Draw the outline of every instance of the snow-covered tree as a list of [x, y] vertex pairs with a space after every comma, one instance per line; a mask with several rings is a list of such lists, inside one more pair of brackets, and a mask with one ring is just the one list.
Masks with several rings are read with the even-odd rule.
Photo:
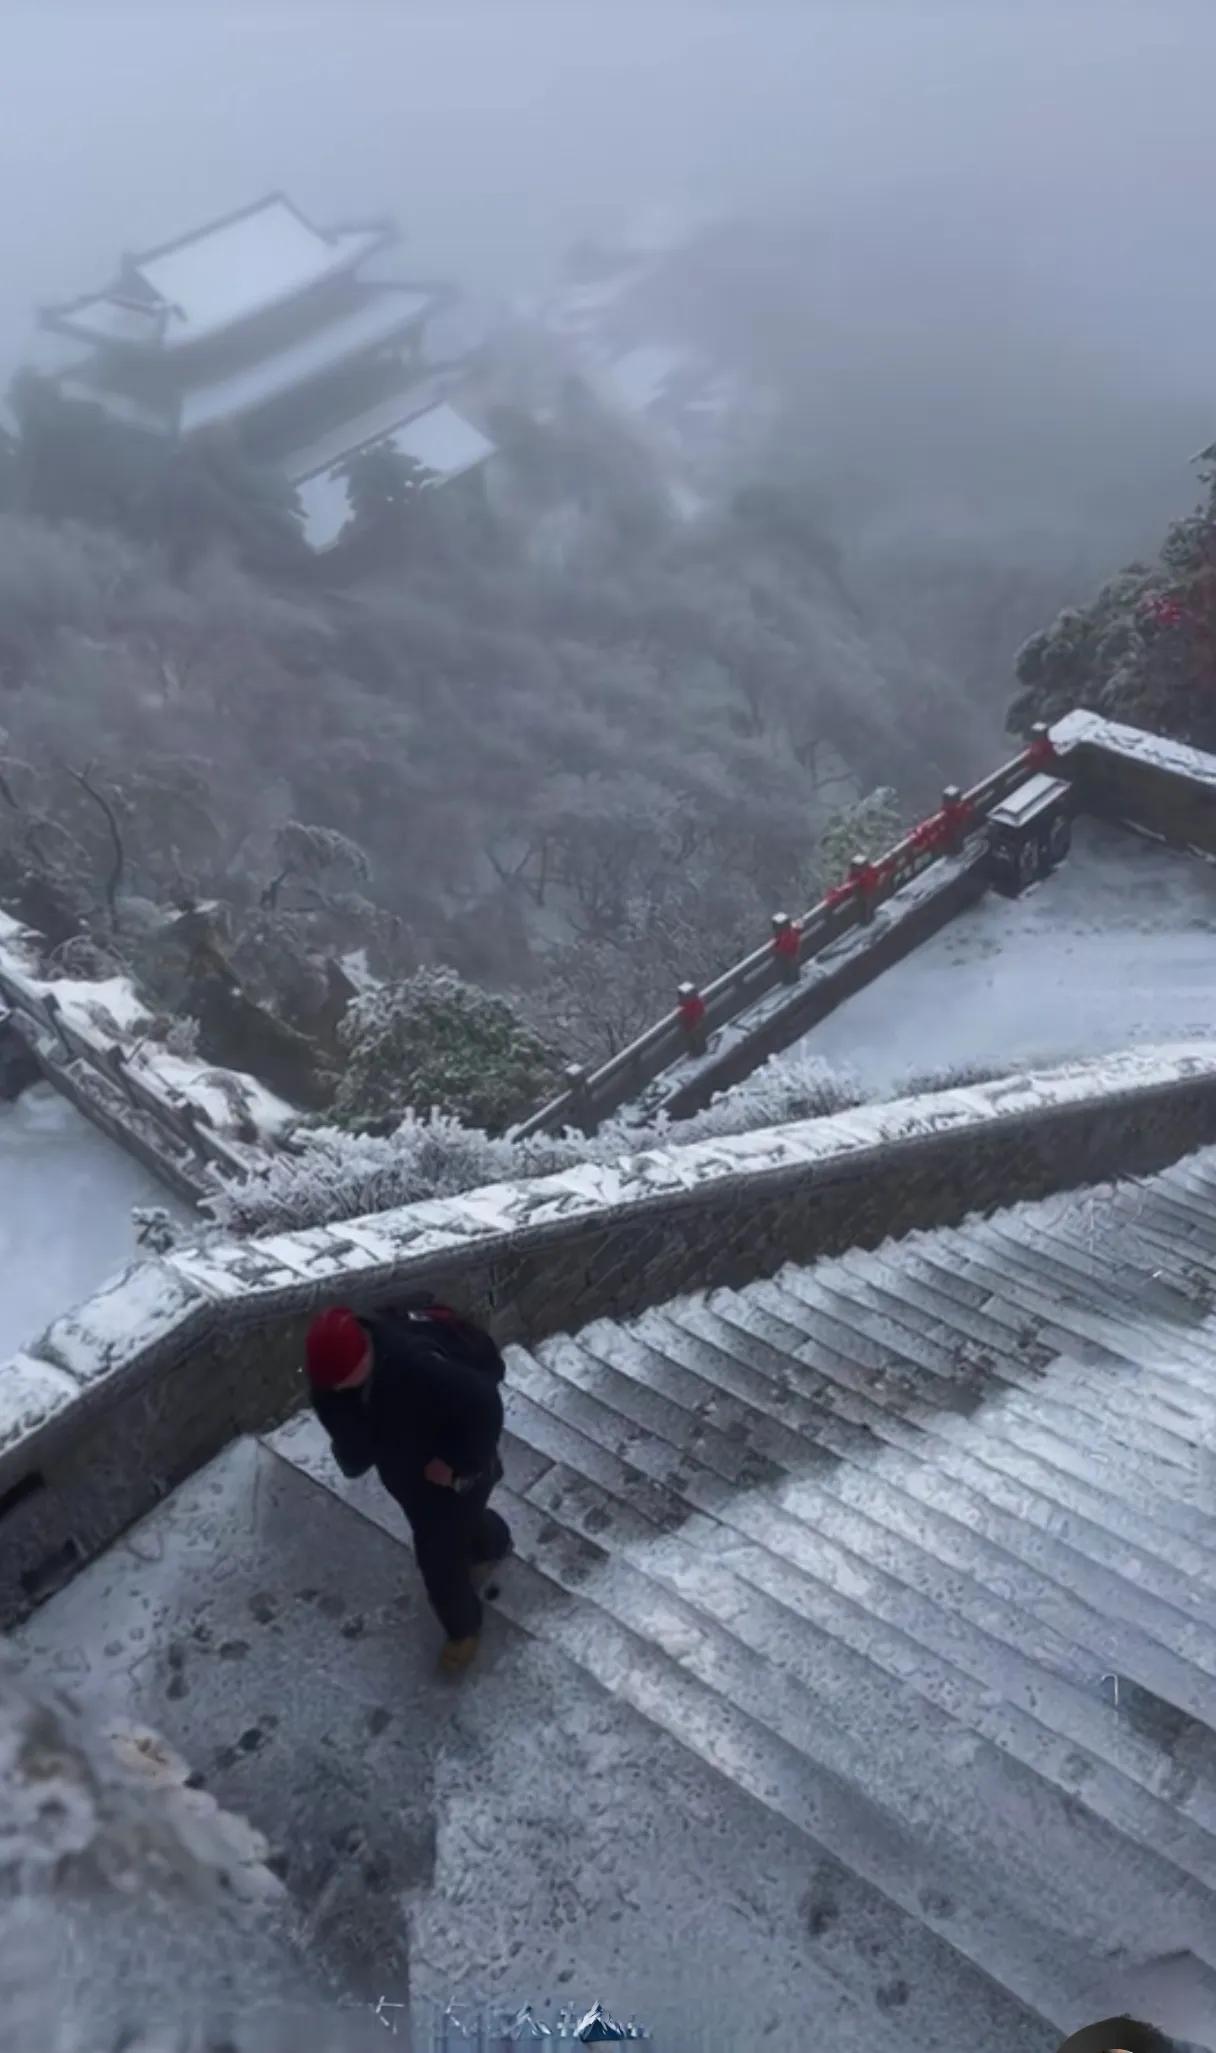
[[1172, 525], [1155, 563], [1131, 565], [1105, 584], [1088, 606], [1065, 609], [1050, 627], [1032, 636], [1018, 653], [1016, 669], [1019, 688], [1008, 715], [1011, 731], [1025, 734], [1036, 720], [1053, 721], [1078, 706], [1182, 739], [1202, 748], [1216, 747], [1216, 462], [1204, 471], [1205, 500], [1192, 515]]
[[349, 1006], [340, 1030], [345, 1056], [332, 1111], [339, 1123], [358, 1132], [395, 1126], [406, 1110], [449, 1113], [496, 1132], [525, 1114], [556, 1085], [560, 1066], [556, 1057], [523, 1023], [510, 1003], [474, 987], [447, 970], [423, 969], [406, 979], [360, 995]]
[[381, 442], [354, 454], [345, 467], [348, 500], [355, 525], [365, 530], [402, 534], [418, 505], [419, 495], [433, 476], [420, 462], [399, 450], [390, 442]]

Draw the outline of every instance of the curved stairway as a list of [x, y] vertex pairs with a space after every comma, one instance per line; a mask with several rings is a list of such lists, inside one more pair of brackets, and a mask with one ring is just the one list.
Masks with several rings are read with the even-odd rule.
[[[1216, 1513], [1212, 1485], [1216, 1414], [1216, 1150], [1149, 1180], [1048, 1201], [704, 1296], [509, 1354], [506, 1509], [519, 1549], [503, 1576], [498, 1608], [525, 1632], [545, 1639], [736, 1787], [846, 1867], [1061, 2033], [1103, 2012], [1111, 1977], [1176, 1953], [1216, 1992]], [[399, 1534], [391, 1503], [335, 1475], [311, 1419], [296, 1419], [267, 1443]]]

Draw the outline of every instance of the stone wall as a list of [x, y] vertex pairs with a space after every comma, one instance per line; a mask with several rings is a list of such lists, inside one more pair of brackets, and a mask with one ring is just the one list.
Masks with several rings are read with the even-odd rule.
[[0, 1367], [0, 1624], [12, 1622], [236, 1435], [268, 1426], [301, 1403], [303, 1326], [316, 1305], [339, 1298], [365, 1310], [407, 1288], [428, 1287], [487, 1320], [503, 1342], [533, 1340], [604, 1317], [626, 1316], [695, 1288], [746, 1283], [791, 1261], [815, 1257], [1118, 1175], [1149, 1173], [1216, 1138], [1216, 1044], [1194, 1043], [1138, 1052], [763, 1132], [662, 1150], [255, 1243], [216, 1242], [137, 1264], [82, 1308], [58, 1320], [32, 1349]]
[[1216, 855], [1216, 758], [1176, 742], [1084, 712], [1067, 715], [1052, 731], [1053, 741], [1066, 758], [1067, 773], [1075, 779], [1086, 811], [1141, 828], [1175, 846]]

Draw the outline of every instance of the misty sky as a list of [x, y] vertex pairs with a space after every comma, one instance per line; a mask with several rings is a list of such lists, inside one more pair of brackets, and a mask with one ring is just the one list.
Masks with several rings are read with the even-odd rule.
[[0, 314], [0, 362], [19, 354], [34, 302], [101, 284], [121, 249], [165, 238], [279, 184], [319, 218], [391, 209], [406, 227], [410, 263], [492, 293], [530, 286], [571, 232], [650, 201], [802, 216], [826, 241], [808, 244], [809, 293], [816, 267], [867, 289], [873, 333], [888, 316], [903, 348], [985, 351], [1019, 326], [1066, 351], [1071, 376], [1118, 389], [1125, 380], [1181, 412], [1169, 435], [1216, 432], [1216, 276], [1211, 219], [1216, 0], [923, 4], [918, 0], [672, 5], [631, 0], [415, 5], [395, 0], [7, 0], [1, 18], [0, 192], [6, 260]]

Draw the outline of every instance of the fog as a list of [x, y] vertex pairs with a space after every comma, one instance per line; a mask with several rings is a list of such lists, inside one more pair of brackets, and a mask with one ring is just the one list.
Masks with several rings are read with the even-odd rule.
[[[1029, 643], [1045, 705], [1014, 706], [1016, 730], [1095, 702], [1114, 716], [1216, 748], [1211, 555], [1216, 496], [1189, 553], [1119, 585], [1094, 633], [1037, 634], [1133, 554], [1154, 552], [1198, 492], [1192, 454], [1216, 435], [1212, 80], [1216, 76], [1215, 0], [6, 0], [0, 17], [0, 385], [24, 361], [41, 305], [109, 280], [122, 251], [162, 242], [280, 187], [319, 222], [391, 212], [403, 225], [403, 270], [448, 278], [503, 312], [545, 291], [575, 237], [628, 226], [642, 211], [726, 224], [662, 279], [663, 317], [697, 328], [743, 394], [744, 434], [681, 501], [663, 470], [662, 430], [615, 409], [556, 360], [543, 405], [516, 399], [512, 373], [537, 335], [500, 336], [493, 483], [424, 492], [417, 467], [364, 452], [348, 469], [350, 552], [341, 574], [308, 550], [293, 494], [222, 439], [108, 434], [100, 409], [47, 403], [29, 380], [16, 439], [0, 438], [0, 907], [28, 928], [39, 976], [70, 993], [117, 1075], [159, 1078], [179, 1131], [183, 1073], [249, 1149], [265, 1142], [268, 1090], [320, 1123], [206, 1199], [211, 1219], [231, 1235], [282, 1233], [616, 1154], [637, 1155], [656, 1136], [634, 1103], [589, 1143], [504, 1137], [565, 1086], [570, 1061], [595, 1069], [772, 937], [773, 910], [843, 902], [837, 892], [859, 854], [871, 862], [1010, 746], [1014, 651]], [[105, 1954], [106, 1990], [145, 2004], [133, 1951], [159, 1954], [176, 1997], [210, 1972], [209, 1951], [239, 1989], [274, 1980], [278, 1944], [250, 1942], [221, 1900], [213, 1918], [196, 1820], [111, 1787], [100, 1739], [65, 1713], [57, 1729], [64, 1789], [88, 1782], [97, 1802], [59, 1809], [84, 1847], [82, 1891], [117, 1862], [142, 1877], [132, 1844], [205, 1891], [179, 1943], [154, 1894], [146, 1917], [35, 1901], [31, 2043], [50, 2043], [45, 1952], [81, 1917]], [[708, 1110], [706, 1136], [776, 1125], [853, 1103], [855, 1090], [813, 1059]], [[291, 1848], [311, 1962], [345, 1973], [327, 1881]], [[393, 1914], [418, 1879], [407, 1865], [388, 1888], [350, 1858]], [[1111, 1029], [1092, 993], [1065, 1051]], [[914, 1066], [897, 999], [875, 1033]], [[100, 992], [140, 993], [131, 1034], [102, 1007]], [[10, 1753], [46, 1706], [8, 1716]], [[845, 1926], [823, 1971], [862, 1951]], [[868, 917], [864, 864], [852, 882], [858, 918]]]
[[674, 7], [616, 4], [412, 6], [392, 0], [143, 0], [10, 0], [5, 12], [1, 168], [5, 198], [4, 346], [17, 347], [31, 299], [81, 289], [105, 272], [118, 248], [157, 239], [280, 182], [318, 213], [391, 206], [404, 218], [416, 260], [500, 289], [516, 285], [586, 218], [654, 199], [809, 215], [838, 237], [858, 223], [880, 289], [884, 271], [923, 327], [1031, 310], [1042, 333], [1199, 401], [1208, 398], [1216, 276], [1207, 256], [1210, 241], [1211, 67], [1216, 55], [1216, 15], [1197, 4], [1008, 5], [825, 4]]
[[[0, 168], [6, 261], [0, 316], [0, 365], [20, 359], [35, 303], [100, 284], [122, 247], [142, 247], [281, 184], [319, 217], [392, 209], [405, 227], [409, 263], [493, 296], [534, 287], [571, 235], [656, 202], [705, 214], [742, 211], [784, 229], [782, 290], [760, 293], [751, 318], [756, 347], [799, 357], [809, 381], [810, 424], [828, 433], [824, 455], [837, 467], [873, 442], [902, 481], [923, 477], [930, 517], [1016, 533], [1027, 524], [1089, 534], [1101, 563], [1142, 545], [1191, 494], [1187, 457], [1212, 431], [1216, 269], [1209, 260], [1213, 11], [1198, 4], [829, 4], [669, 7], [621, 4], [411, 6], [394, 0], [144, 0], [11, 0], [5, 15]], [[943, 470], [964, 496], [935, 496], [932, 479]]]
[[[451, 279], [501, 313], [543, 294], [575, 236], [614, 231], [654, 208], [715, 231], [655, 268], [632, 341], [703, 341], [732, 420], [696, 477], [690, 532], [661, 495], [662, 428], [602, 404], [596, 425], [548, 406], [542, 438], [498, 428], [499, 524], [458, 544], [437, 513], [405, 579], [386, 573], [371, 603], [383, 645], [353, 645], [324, 613], [276, 613], [277, 549], [251, 478], [201, 486], [189, 520], [170, 492], [161, 521], [129, 449], [101, 460], [89, 498], [87, 428], [70, 429], [86, 458], [26, 464], [6, 545], [9, 665], [25, 686], [8, 723], [40, 775], [108, 748], [121, 779], [152, 745], [139, 651], [127, 642], [102, 678], [118, 555], [149, 620], [199, 638], [222, 702], [229, 685], [213, 629], [222, 615], [297, 706], [301, 639], [318, 635], [330, 681], [306, 700], [327, 750], [337, 721], [359, 763], [372, 757], [401, 787], [367, 810], [317, 786], [303, 723], [281, 738], [257, 779], [215, 739], [203, 694], [173, 711], [238, 848], [296, 818], [342, 832], [370, 854], [394, 917], [415, 922], [412, 961], [438, 957], [492, 983], [510, 964], [459, 950], [449, 927], [494, 879], [543, 955], [554, 936], [500, 869], [560, 839], [602, 926], [604, 856], [554, 777], [603, 778], [626, 899], [690, 872], [678, 811], [695, 755], [706, 889], [723, 875], [722, 835], [751, 835], [737, 867], [755, 901], [720, 910], [719, 953], [792, 884], [827, 744], [857, 796], [889, 783], [917, 805], [942, 775], [967, 776], [1002, 747], [1017, 649], [1134, 555], [1155, 556], [1167, 522], [1195, 504], [1194, 452], [1216, 434], [1216, 270], [1208, 259], [1214, 12], [1199, 0], [1129, 6], [807, 0], [800, 5], [402, 4], [386, 0], [9, 0], [2, 32], [0, 172], [7, 261], [0, 301], [0, 369], [16, 367], [32, 343], [36, 305], [103, 285], [122, 250], [149, 247], [281, 186], [321, 223], [392, 211], [404, 228], [403, 269]], [[669, 719], [654, 791], [635, 778], [635, 701]], [[212, 538], [264, 582], [254, 595], [201, 560]], [[149, 897], [163, 895], [156, 807], [146, 817]], [[498, 336], [495, 399], [508, 393], [517, 332]], [[1153, 723], [1156, 702], [1122, 680], [1118, 711]], [[645, 888], [635, 879], [643, 828], [664, 825]], [[422, 708], [437, 775], [424, 772], [410, 724]], [[404, 806], [420, 837], [412, 874], [395, 823]], [[36, 522], [87, 521], [110, 536], [52, 533]], [[651, 968], [664, 994], [672, 944], [655, 942]], [[77, 634], [73, 672], [54, 642], [68, 618]], [[1107, 679], [1067, 672], [1073, 704]], [[393, 743], [379, 697], [392, 675]], [[494, 924], [471, 914], [478, 948]]]

